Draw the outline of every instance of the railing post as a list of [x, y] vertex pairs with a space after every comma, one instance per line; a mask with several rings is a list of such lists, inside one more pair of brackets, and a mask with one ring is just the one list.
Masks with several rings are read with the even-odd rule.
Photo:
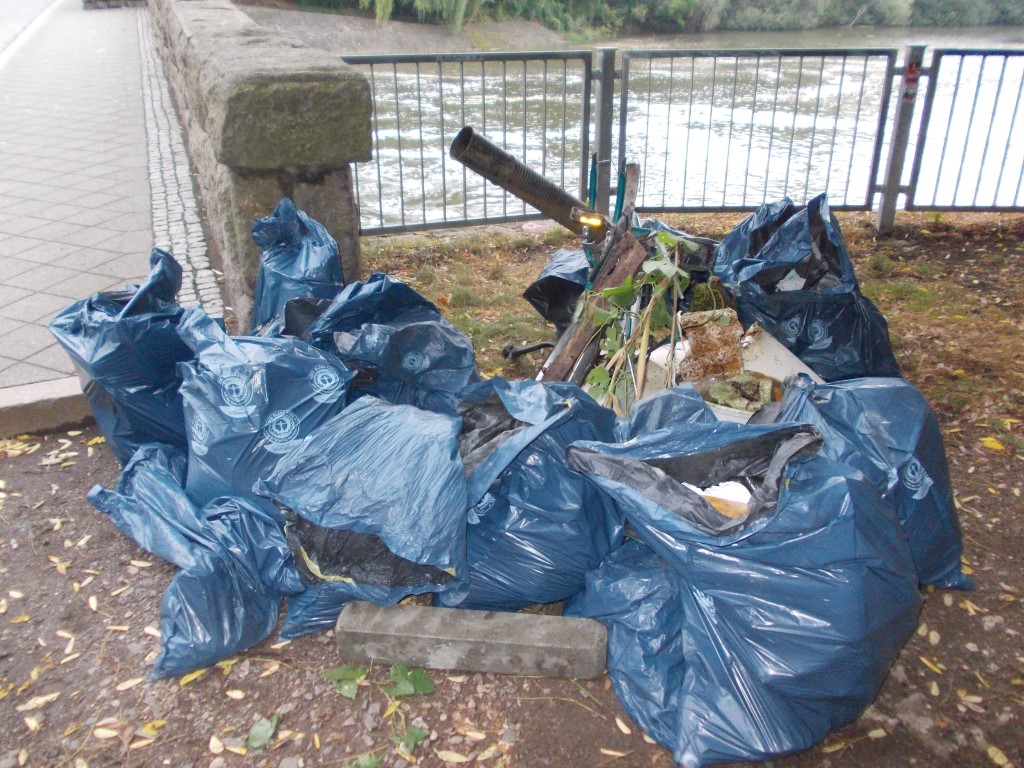
[[875, 222], [876, 229], [882, 233], [888, 232], [893, 228], [898, 195], [909, 190], [901, 186], [903, 170], [909, 144], [909, 138], [923, 65], [925, 46], [911, 46], [906, 49], [905, 60], [894, 117], [893, 130], [883, 184], [880, 189], [881, 199]]
[[597, 81], [596, 98], [597, 102], [596, 119], [595, 153], [597, 158], [596, 210], [608, 215], [611, 190], [611, 162], [612, 132], [614, 115], [615, 69], [616, 48], [600, 48], [595, 51], [597, 62], [595, 76]]

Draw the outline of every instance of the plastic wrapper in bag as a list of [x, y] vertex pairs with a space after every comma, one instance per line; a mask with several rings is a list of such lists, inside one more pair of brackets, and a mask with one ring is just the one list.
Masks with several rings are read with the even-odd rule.
[[576, 303], [586, 287], [591, 266], [584, 249], [569, 249], [561, 248], [553, 255], [536, 280], [526, 289], [523, 296], [545, 320], [554, 324], [559, 337], [571, 324]]
[[449, 589], [466, 569], [466, 485], [457, 446], [460, 420], [406, 406], [396, 406], [365, 396], [311, 434], [257, 485], [257, 491], [285, 510], [287, 537], [303, 579], [308, 585], [343, 584], [355, 597], [381, 604], [394, 604], [406, 596]]
[[470, 389], [459, 411], [463, 419], [460, 448], [469, 478], [470, 504], [468, 535], [469, 577], [458, 588], [437, 598], [444, 606], [491, 610], [515, 610], [530, 604], [557, 602], [581, 590], [586, 573], [599, 564], [606, 554], [621, 542], [622, 523], [609, 499], [565, 462], [565, 447], [577, 440], [614, 440], [615, 414], [597, 404], [577, 386], [568, 383], [510, 382], [495, 378]]
[[145, 550], [181, 568], [165, 593], [161, 605], [161, 652], [151, 673], [154, 678], [175, 676], [202, 668], [259, 643], [273, 631], [278, 619], [282, 596], [300, 593], [304, 588], [291, 557], [282, 529], [269, 515], [239, 499], [219, 498], [202, 509], [194, 505], [184, 491], [185, 457], [172, 447], [151, 444], [142, 446], [123, 471], [113, 492], [96, 485], [87, 496], [95, 507], [108, 515], [119, 529]]
[[777, 420], [812, 424], [824, 438], [823, 454], [863, 472], [894, 507], [905, 531], [920, 582], [943, 588], [972, 588], [972, 581], [961, 572], [962, 541], [941, 431], [932, 409], [919, 391], [905, 380], [889, 378], [867, 378], [818, 386], [804, 376], [789, 378]]
[[[902, 645], [916, 628], [921, 601], [911, 554], [893, 509], [864, 475], [820, 454], [821, 439], [811, 426], [788, 424], [753, 426], [721, 423], [688, 425], [657, 431], [622, 444], [578, 443], [568, 450], [569, 462], [614, 498], [636, 535], [666, 564], [663, 569], [647, 555], [637, 564], [637, 548], [615, 555], [589, 579], [586, 592], [569, 607], [570, 614], [599, 618], [610, 627], [609, 672], [625, 707], [688, 768], [744, 760], [758, 760], [810, 747], [833, 729], [853, 720], [872, 701]], [[729, 481], [749, 484], [751, 497], [743, 515], [724, 514], [698, 491]]]
[[762, 206], [719, 244], [714, 271], [733, 296], [744, 328], [756, 321], [826, 381], [831, 381], [868, 376], [897, 376], [901, 375], [889, 342], [887, 322], [874, 305], [861, 293], [839, 224], [829, 208], [824, 193], [798, 209], [787, 199]]
[[304, 437], [344, 409], [352, 375], [337, 358], [324, 353], [297, 339], [230, 337], [199, 308], [187, 310], [178, 327], [182, 340], [195, 351], [196, 360], [181, 366], [184, 381], [180, 390], [184, 401], [189, 441], [189, 460], [187, 491], [201, 505], [221, 495], [242, 497], [276, 515], [276, 508], [251, 491], [256, 480], [267, 475], [282, 456], [301, 443]]
[[252, 314], [252, 334], [257, 333], [263, 326], [272, 325], [283, 327], [285, 307], [289, 300], [299, 298], [332, 300], [345, 284], [337, 243], [322, 225], [297, 208], [289, 198], [283, 198], [270, 216], [256, 219], [251, 228], [252, 239], [262, 252], [255, 290]]
[[[442, 318], [406, 323], [397, 320], [391, 324], [366, 324], [354, 333], [340, 333], [335, 336], [338, 354], [346, 365], [360, 374], [353, 385], [353, 395], [370, 394], [393, 404], [414, 405], [425, 410], [454, 415], [460, 394], [465, 388], [479, 379], [471, 340]], [[365, 378], [367, 384], [359, 386]]]
[[185, 449], [187, 441], [179, 387], [182, 381], [176, 369], [177, 362], [191, 359], [192, 353], [178, 338], [176, 327], [183, 310], [174, 302], [182, 280], [181, 268], [169, 253], [154, 248], [150, 257], [151, 273], [142, 286], [126, 286], [123, 290], [99, 293], [74, 303], [56, 315], [49, 325], [51, 331], [75, 364], [86, 396], [100, 430], [118, 461], [124, 466], [140, 445], [147, 442], [162, 442]]

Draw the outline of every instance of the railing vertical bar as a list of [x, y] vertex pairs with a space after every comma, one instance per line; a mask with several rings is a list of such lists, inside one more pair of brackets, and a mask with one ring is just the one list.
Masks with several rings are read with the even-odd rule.
[[940, 155], [939, 166], [935, 185], [933, 191], [931, 204], [935, 206], [937, 198], [943, 171], [950, 130], [952, 126], [956, 108], [965, 57], [960, 54], [957, 72], [956, 82], [954, 88], [953, 97], [950, 106], [949, 115]]
[[561, 122], [561, 134], [562, 138], [560, 168], [560, 185], [564, 190], [565, 186], [565, 171], [568, 158], [567, 141], [568, 130], [567, 115], [568, 66], [567, 61], [563, 60], [562, 65], [562, 99]]
[[421, 202], [422, 219], [425, 223], [428, 219], [426, 206], [427, 200], [425, 180], [426, 174], [426, 166], [424, 150], [424, 121], [422, 103], [421, 74], [421, 67], [419, 61], [416, 64], [416, 91], [417, 99], [419, 148], [420, 162]]
[[[482, 111], [481, 118], [483, 135], [487, 136], [487, 96], [486, 73], [486, 61], [480, 60], [480, 71], [481, 105]], [[488, 216], [488, 190], [486, 184], [482, 188], [483, 208], [483, 213], [485, 220]]]
[[547, 108], [548, 86], [548, 63], [546, 59], [543, 64], [542, 116], [543, 114], [542, 129], [542, 166], [541, 175], [547, 176]]
[[617, 158], [617, 169], [625, 168], [627, 140], [628, 108], [629, 104], [628, 93], [631, 76], [631, 57], [629, 53], [625, 53], [622, 60], [619, 99], [619, 132]]
[[437, 65], [438, 69], [438, 108], [440, 125], [439, 138], [442, 173], [442, 193], [443, 197], [442, 212], [442, 221], [448, 222], [448, 202], [447, 179], [446, 164], [447, 148], [445, 138], [445, 118], [443, 88], [444, 83], [442, 62], [438, 61]]
[[398, 67], [397, 63], [393, 63], [392, 68], [395, 102], [395, 119], [399, 165], [400, 214], [402, 226], [406, 224], [405, 197], [404, 174], [402, 160], [402, 135], [399, 90], [399, 86], [397, 72]]
[[583, 68], [581, 87], [582, 94], [581, 139], [580, 174], [580, 200], [587, 200], [589, 196], [590, 131], [591, 119], [592, 59], [583, 59], [581, 63]]
[[783, 187], [786, 195], [789, 191], [789, 182], [797, 124], [800, 108], [800, 95], [802, 84], [804, 65], [804, 55], [799, 56], [799, 64], [797, 86], [794, 104], [794, 108], [790, 139], [787, 157], [786, 173]]
[[[466, 82], [465, 73], [465, 61], [459, 61], [460, 122], [464, 127], [466, 124], [466, 99], [465, 86]], [[463, 193], [463, 218], [468, 219], [469, 182], [468, 171], [465, 165], [462, 165]]]
[[664, 156], [662, 175], [663, 183], [662, 182], [661, 204], [663, 208], [666, 203], [666, 197], [668, 185], [668, 161], [672, 144], [671, 139], [673, 122], [672, 118], [673, 98], [675, 81], [674, 79], [675, 63], [676, 57], [674, 56], [669, 59], [670, 65], [667, 108], [666, 113], [666, 149]]
[[968, 152], [968, 148], [971, 138], [971, 134], [980, 93], [985, 65], [987, 61], [987, 56], [983, 56], [980, 64], [978, 76], [975, 86], [968, 123], [965, 135], [963, 149], [958, 167], [952, 200], [952, 204], [956, 205], [959, 190], [963, 172]]
[[772, 152], [776, 130], [776, 117], [778, 114], [778, 100], [781, 83], [782, 58], [780, 55], [777, 62], [776, 81], [772, 110], [771, 129], [769, 133], [769, 144], [766, 159], [764, 188], [763, 200], [767, 200], [769, 193], [769, 188], [771, 176], [771, 163], [773, 152]]
[[707, 135], [701, 203], [705, 206], [707, 199], [707, 186], [711, 140], [713, 129], [715, 98], [715, 92], [717, 84], [717, 66], [718, 60], [715, 56], [713, 59], [711, 88], [710, 99], [710, 106], [708, 118]]
[[[380, 226], [384, 226], [385, 220], [383, 206], [383, 186], [380, 159], [380, 147], [379, 114], [376, 104], [376, 99], [374, 99], [373, 111], [374, 131], [374, 141], [377, 151], [378, 161], [376, 164], [378, 206]], [[375, 68], [372, 64], [370, 69], [371, 87], [371, 93], [375, 94], [376, 90]]]
[[[507, 134], [508, 128], [508, 82], [507, 61], [502, 61], [502, 88], [503, 92], [502, 107], [502, 147], [507, 150], [508, 146]], [[508, 194], [503, 191], [499, 194], [502, 201], [502, 216], [508, 216]]]
[[[890, 52], [887, 57], [886, 69], [883, 81], [883, 86], [871, 164], [866, 186], [866, 201], [870, 208], [873, 201], [880, 166], [888, 113], [892, 92], [892, 85], [895, 74], [896, 52]], [[860, 111], [864, 93], [864, 82], [863, 79], [858, 104], [857, 122], [855, 124], [855, 138], [860, 116]], [[864, 71], [866, 79], [868, 61], [866, 57]], [[855, 156], [851, 153], [851, 170]]]
[[755, 119], [757, 108], [757, 96], [759, 85], [760, 73], [761, 55], [757, 55], [755, 59], [755, 66], [753, 100], [751, 107], [751, 114], [747, 155], [747, 159], [744, 177], [744, 181], [741, 205], [745, 206], [747, 199], [747, 191], [750, 174], [750, 157], [754, 142], [754, 133]]
[[726, 205], [728, 183], [729, 179], [729, 166], [731, 151], [733, 128], [735, 121], [736, 99], [738, 84], [738, 76], [740, 64], [739, 57], [734, 57], [734, 71], [732, 101], [730, 112], [728, 134], [727, 133], [725, 166], [722, 187], [722, 207]]
[[927, 139], [927, 135], [939, 80], [943, 51], [934, 52], [928, 72], [928, 86], [925, 93], [925, 98], [911, 172], [909, 191], [907, 197], [907, 209], [911, 211], [914, 207]]
[[804, 200], [807, 200], [810, 187], [810, 179], [814, 164], [814, 154], [818, 119], [820, 114], [822, 85], [824, 79], [825, 57], [822, 55], [819, 71], [818, 85], [810, 143], [808, 153], [808, 159], [807, 172], [805, 176]]
[[[1008, 57], [1004, 56], [993, 102], [992, 112], [986, 132], [986, 136], [977, 179], [974, 194], [972, 198], [972, 206], [976, 206], [987, 158], [992, 132], [992, 128], [995, 122], [1000, 95], [1002, 91], [1008, 61]], [[979, 76], [979, 83], [978, 90], [981, 91], [981, 80], [984, 75], [984, 59]]]
[[[843, 54], [838, 90], [838, 97], [833, 125], [832, 138], [829, 144], [829, 149], [824, 187], [826, 191], [830, 191], [830, 186], [834, 156], [834, 152], [842, 106], [844, 92], [845, 78], [849, 56], [848, 54]], [[846, 205], [849, 200], [849, 178], [847, 178], [847, 183], [844, 188], [844, 196], [843, 201]]]
[[[528, 119], [528, 89], [527, 87], [528, 79], [527, 63], [525, 59], [522, 62], [522, 97], [523, 109], [522, 132], [522, 152], [521, 159], [523, 163], [527, 163], [527, 141]], [[526, 205], [525, 201], [520, 201], [520, 208], [522, 213], [526, 213]]]
[[[692, 125], [695, 70], [695, 57], [690, 56], [690, 60], [691, 66], [690, 70], [689, 95], [686, 125]], [[690, 142], [687, 137], [685, 144], [683, 176], [683, 193], [681, 201], [685, 207], [686, 202], [686, 193], [689, 179], [688, 172], [688, 166]]]
[[[1021, 102], [1024, 100], [1024, 71], [1022, 71], [1021, 78], [1007, 136], [1006, 144], [1003, 153], [1004, 160], [1009, 153], [1013, 136], [1014, 138], [1017, 119]], [[998, 198], [998, 193], [1002, 183], [1003, 173], [1006, 167], [1006, 162], [1001, 162], [993, 197], [993, 205], [995, 205]], [[1024, 173], [1024, 165], [1022, 165], [1022, 173]]]
[[[648, 76], [647, 105], [645, 118], [645, 122], [643, 162], [643, 172], [641, 180], [640, 191], [638, 196], [641, 200], [646, 196], [648, 159], [650, 154], [650, 124], [651, 108], [653, 101], [654, 60], [649, 58], [647, 76]], [[619, 172], [624, 171], [624, 167], [620, 167]]]

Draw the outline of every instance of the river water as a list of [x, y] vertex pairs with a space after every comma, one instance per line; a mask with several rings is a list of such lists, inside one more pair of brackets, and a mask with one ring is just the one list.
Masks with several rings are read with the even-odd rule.
[[[622, 157], [642, 164], [641, 208], [670, 210], [748, 207], [787, 195], [799, 202], [825, 190], [835, 206], [864, 207], [878, 202], [873, 190], [887, 161], [895, 105], [903, 97], [891, 75], [892, 59], [884, 52], [914, 44], [927, 44], [926, 67], [935, 48], [1002, 50], [1000, 55], [945, 55], [938, 73], [913, 202], [925, 206], [1024, 207], [1024, 27], [970, 29], [844, 29], [781, 33], [728, 33], [623, 39], [603, 43], [628, 56], [628, 86], [624, 103], [617, 92], [612, 164], [619, 158], [619, 111], [625, 103]], [[582, 63], [574, 59], [541, 63], [470, 62], [377, 67], [372, 76], [375, 98], [375, 162], [359, 165], [357, 175], [364, 228], [425, 224], [529, 214], [522, 204], [445, 157], [448, 144], [463, 125], [471, 125], [568, 190], [579, 193], [585, 176]], [[928, 77], [922, 83], [902, 181], [910, 182]], [[714, 57], [689, 54], [659, 55], [666, 50], [726, 50]], [[777, 53], [739, 54], [748, 49], [770, 49]], [[803, 53], [777, 54], [782, 49], [803, 49]]]

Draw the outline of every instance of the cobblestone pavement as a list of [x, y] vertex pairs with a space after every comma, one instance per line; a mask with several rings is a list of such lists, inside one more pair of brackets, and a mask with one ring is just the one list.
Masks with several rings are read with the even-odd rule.
[[[187, 270], [182, 299], [189, 303], [204, 299], [213, 315], [222, 313], [215, 277], [208, 264], [181, 134], [143, 12], [134, 8], [83, 11], [80, 0], [56, 0], [56, 4], [27, 0], [14, 21], [7, 13], [14, 0], [0, 0], [0, 44], [8, 48], [0, 57], [0, 249], [0, 388], [64, 378], [74, 373], [70, 361], [46, 328], [54, 313], [80, 297], [142, 279], [148, 271], [148, 254], [154, 244], [170, 248]], [[40, 21], [26, 20], [31, 5]]]

